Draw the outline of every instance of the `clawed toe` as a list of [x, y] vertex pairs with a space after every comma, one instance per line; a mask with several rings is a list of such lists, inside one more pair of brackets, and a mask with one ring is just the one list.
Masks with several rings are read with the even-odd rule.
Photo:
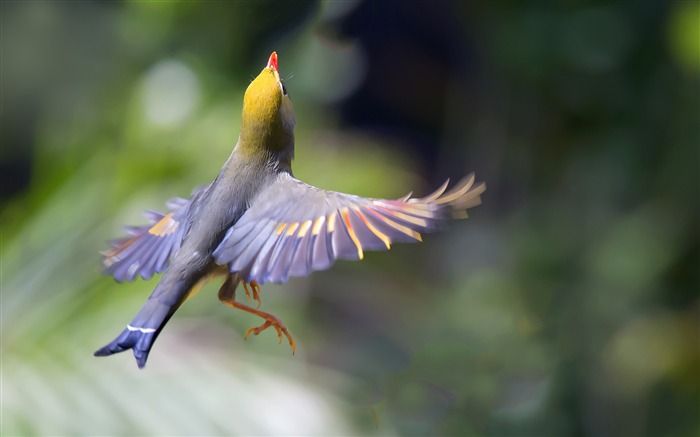
[[[252, 297], [257, 303], [256, 309], [257, 307], [258, 309], [261, 305], [260, 291], [261, 291], [260, 285], [255, 281], [251, 281], [250, 283], [243, 281], [244, 290], [249, 302], [251, 298], [251, 290], [252, 292]], [[250, 284], [250, 289], [248, 288]]]
[[[228, 292], [224, 293], [220, 292], [219, 297], [222, 303], [227, 305], [258, 316], [266, 320], [262, 325], [248, 329], [245, 334], [244, 340], [251, 334], [258, 335], [269, 327], [273, 327], [276, 331], [281, 345], [286, 336], [294, 354], [296, 350], [296, 343], [289, 331], [279, 318], [273, 315], [248, 306], [235, 300], [235, 295], [230, 288], [222, 287], [222, 289]], [[253, 299], [258, 303], [258, 308], [261, 304], [260, 293], [260, 285], [255, 281], [246, 282], [242, 280], [245, 292], [248, 300]]]
[[247, 337], [252, 333], [256, 336], [268, 328], [273, 327], [276, 331], [281, 345], [285, 337], [287, 338], [294, 354], [296, 350], [296, 343], [289, 331], [283, 323], [277, 318], [269, 314], [269, 318], [267, 318], [265, 323], [257, 327], [253, 327], [247, 330], [243, 338], [247, 341]]

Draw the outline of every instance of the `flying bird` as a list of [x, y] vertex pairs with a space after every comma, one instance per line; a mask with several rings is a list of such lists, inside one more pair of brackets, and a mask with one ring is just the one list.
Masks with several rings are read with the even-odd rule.
[[[175, 198], [168, 201], [168, 213], [147, 212], [150, 225], [126, 228], [128, 236], [111, 242], [111, 249], [104, 252], [105, 272], [120, 282], [138, 278], [149, 279], [156, 273], [165, 272], [147, 301], [126, 328], [111, 342], [95, 352], [94, 356], [107, 356], [131, 349], [140, 368], [144, 367], [153, 344], [168, 321], [187, 298], [213, 278], [225, 279], [217, 295], [223, 304], [260, 316], [264, 323], [247, 331], [245, 336], [258, 334], [270, 327], [276, 330], [281, 343], [286, 337], [293, 351], [297, 348], [293, 336], [278, 317], [260, 310], [260, 285], [268, 282], [283, 283], [290, 277], [306, 276], [314, 271], [327, 269], [338, 259], [361, 260], [365, 250], [388, 250], [394, 242], [421, 242], [421, 233], [435, 231], [448, 217], [465, 218], [467, 209], [479, 204], [486, 185], [476, 183], [473, 174], [463, 179], [447, 192], [448, 181], [432, 194], [422, 198], [405, 197], [394, 200], [374, 199], [324, 190], [309, 185], [293, 177], [291, 165], [294, 153], [294, 110], [278, 68], [278, 55], [273, 51], [265, 68], [247, 88], [244, 98], [240, 133], [236, 146], [214, 181], [196, 192], [188, 199]], [[236, 289], [242, 282], [247, 298], [253, 297], [258, 306], [253, 307], [236, 300]]]

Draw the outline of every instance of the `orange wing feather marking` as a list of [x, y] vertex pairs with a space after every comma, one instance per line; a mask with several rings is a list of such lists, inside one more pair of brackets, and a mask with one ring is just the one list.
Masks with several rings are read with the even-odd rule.
[[360, 260], [364, 258], [362, 247], [358, 239], [356, 234], [350, 221], [349, 216], [348, 208], [346, 207], [340, 210], [343, 220], [349, 235], [356, 247], [358, 252], [358, 256]]
[[172, 219], [173, 213], [171, 212], [165, 216], [148, 230], [149, 233], [156, 236], [161, 237], [174, 233], [178, 229], [179, 223], [178, 221]]
[[375, 207], [391, 215], [408, 222], [414, 224], [418, 226], [425, 227], [427, 226], [427, 221], [416, 217], [405, 214], [383, 206], [380, 202], [374, 202]]
[[312, 220], [308, 220], [304, 222], [303, 222], [300, 227], [298, 232], [297, 235], [298, 238], [303, 238], [307, 233], [312, 224]]
[[434, 218], [435, 205], [427, 204], [411, 203], [403, 202], [399, 202], [393, 201], [389, 203], [377, 201], [373, 203], [380, 206], [389, 208], [393, 210], [394, 209], [390, 207], [398, 207], [403, 211], [419, 217], [431, 219], [429, 218]]
[[312, 235], [314, 235], [314, 236], [319, 234], [322, 227], [325, 222], [325, 216], [321, 216], [316, 219], [313, 226], [312, 231]]
[[276, 231], [277, 236], [278, 235], [281, 235], [287, 225], [286, 223], [280, 223]]
[[359, 217], [367, 228], [379, 238], [383, 241], [387, 248], [387, 249], [391, 249], [390, 243], [392, 242], [388, 236], [377, 229], [368, 221], [360, 209], [354, 209], [355, 212]]
[[400, 224], [393, 221], [385, 217], [380, 213], [372, 209], [368, 209], [372, 214], [393, 228], [419, 241], [423, 241], [420, 233]]
[[299, 226], [299, 223], [297, 222], [292, 222], [287, 229], [286, 234], [288, 236], [292, 236]]
[[329, 234], [333, 232], [334, 232], [336, 216], [336, 213], [334, 212], [328, 215], [328, 223], [327, 230]]

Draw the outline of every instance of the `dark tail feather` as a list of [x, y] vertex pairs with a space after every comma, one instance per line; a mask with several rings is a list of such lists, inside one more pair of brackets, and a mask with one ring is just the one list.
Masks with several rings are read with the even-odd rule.
[[162, 329], [183, 301], [188, 290], [184, 287], [175, 287], [168, 292], [160, 293], [161, 282], [154, 292], [124, 331], [110, 343], [96, 351], [93, 356], [107, 356], [132, 349], [139, 368], [143, 368], [146, 363], [151, 347]]

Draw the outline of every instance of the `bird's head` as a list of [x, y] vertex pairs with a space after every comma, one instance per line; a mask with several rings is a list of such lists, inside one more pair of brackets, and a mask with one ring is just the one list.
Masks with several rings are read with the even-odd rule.
[[294, 111], [285, 86], [279, 74], [277, 53], [273, 52], [268, 61], [267, 65], [248, 87], [245, 93], [242, 118], [240, 145], [244, 146], [252, 152], [267, 151], [279, 152], [289, 149], [293, 150], [293, 130], [295, 122]]

